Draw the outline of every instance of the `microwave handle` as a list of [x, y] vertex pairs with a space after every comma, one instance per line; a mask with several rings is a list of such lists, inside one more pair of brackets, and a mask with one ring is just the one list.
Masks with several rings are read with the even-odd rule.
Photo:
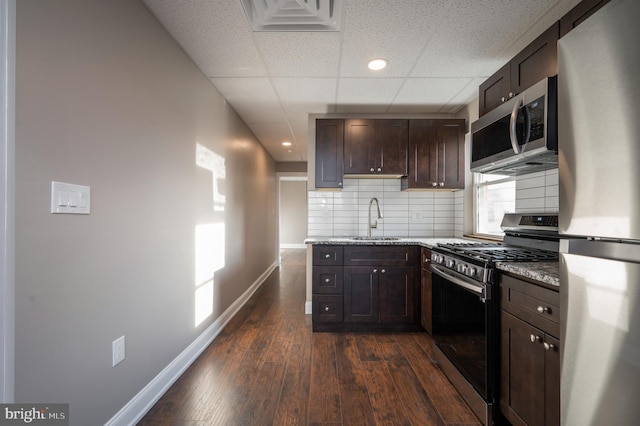
[[510, 140], [512, 148], [515, 154], [520, 154], [520, 150], [517, 138], [516, 128], [517, 122], [517, 118], [519, 110], [523, 105], [523, 99], [519, 99], [515, 104], [510, 117]]

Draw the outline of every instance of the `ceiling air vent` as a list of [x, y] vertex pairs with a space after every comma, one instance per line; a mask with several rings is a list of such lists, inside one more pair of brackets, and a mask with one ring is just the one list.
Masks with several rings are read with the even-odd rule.
[[254, 31], [333, 31], [340, 31], [343, 13], [343, 0], [241, 0], [245, 12]]

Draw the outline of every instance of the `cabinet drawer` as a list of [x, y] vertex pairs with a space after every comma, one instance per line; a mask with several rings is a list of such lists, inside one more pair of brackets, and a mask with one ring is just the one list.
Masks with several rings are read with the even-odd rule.
[[312, 295], [312, 318], [314, 322], [343, 322], [343, 297], [340, 295]]
[[313, 265], [322, 265], [337, 266], [343, 264], [343, 246], [337, 246], [313, 245]]
[[313, 271], [312, 284], [313, 294], [336, 294], [343, 295], [343, 266], [314, 266]]
[[417, 266], [419, 263], [419, 247], [415, 246], [370, 246], [365, 245], [361, 246], [346, 246], [344, 249], [344, 264], [351, 266], [359, 265], [366, 266]]
[[517, 279], [507, 275], [502, 275], [500, 279], [500, 300], [502, 309], [528, 322], [555, 337], [559, 337], [559, 292], [525, 281]]

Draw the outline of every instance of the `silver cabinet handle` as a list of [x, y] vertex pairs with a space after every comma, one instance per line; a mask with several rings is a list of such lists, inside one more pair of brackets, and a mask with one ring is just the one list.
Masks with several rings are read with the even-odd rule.
[[382, 268], [381, 273], [385, 273], [386, 271], [387, 270], [383, 269]]
[[375, 170], [374, 168], [371, 168], [370, 171], [371, 172], [373, 173]]
[[436, 182], [432, 182], [432, 187], [437, 187], [438, 183]]
[[380, 172], [383, 170], [379, 167], [378, 169], [377, 167], [377, 171]]
[[440, 187], [444, 187], [444, 182], [440, 182], [439, 185]]
[[546, 312], [549, 313], [550, 311], [550, 309], [548, 307], [538, 306], [536, 310], [537, 310], [538, 313], [542, 314]]
[[329, 259], [331, 257], [330, 254], [326, 254], [325, 257], [327, 259]]
[[544, 345], [544, 349], [547, 351], [554, 351], [556, 348], [556, 346], [552, 344], [546, 342], [542, 345]]
[[328, 278], [326, 278], [325, 281], [325, 283], [328, 283], [332, 281]]
[[530, 341], [533, 343], [543, 340], [540, 338], [542, 337], [532, 334], [530, 336]]
[[329, 312], [330, 311], [330, 307], [329, 306], [325, 306], [324, 309], [325, 312]]
[[375, 269], [374, 268], [373, 273], [377, 273], [378, 271], [379, 270]]

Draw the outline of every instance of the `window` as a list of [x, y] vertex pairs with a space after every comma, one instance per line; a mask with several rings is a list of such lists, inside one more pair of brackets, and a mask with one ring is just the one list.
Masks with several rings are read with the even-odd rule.
[[499, 236], [503, 235], [500, 225], [505, 212], [515, 212], [515, 176], [484, 174], [474, 173], [474, 202], [475, 214], [474, 233], [480, 235]]

